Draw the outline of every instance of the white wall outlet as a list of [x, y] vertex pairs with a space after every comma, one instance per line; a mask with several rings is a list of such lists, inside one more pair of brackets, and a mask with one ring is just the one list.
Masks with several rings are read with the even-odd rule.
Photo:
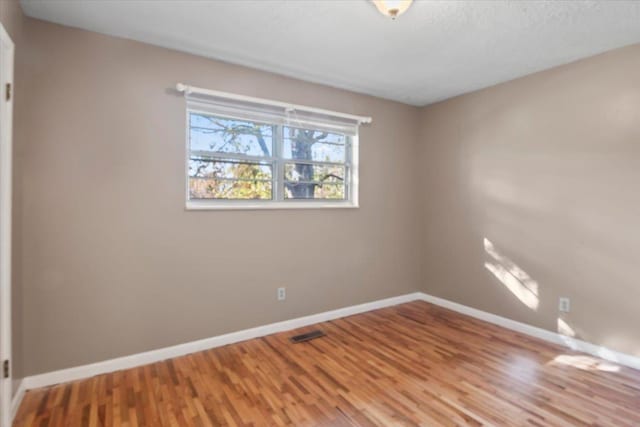
[[286, 299], [286, 288], [282, 287], [281, 288], [277, 288], [277, 297], [278, 301], [282, 301]]
[[564, 313], [568, 313], [570, 310], [570, 299], [567, 297], [560, 297], [559, 300], [559, 311]]

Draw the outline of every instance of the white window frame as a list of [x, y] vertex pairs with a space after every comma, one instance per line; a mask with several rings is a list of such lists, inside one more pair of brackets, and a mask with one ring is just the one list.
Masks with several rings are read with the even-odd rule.
[[[302, 123], [282, 121], [282, 118], [272, 120], [256, 118], [254, 109], [247, 109], [246, 114], [243, 113], [242, 104], [237, 104], [233, 97], [241, 97], [243, 102], [248, 102], [253, 106], [257, 104], [270, 106], [281, 103], [255, 98], [249, 98], [239, 95], [222, 93], [225, 100], [232, 99], [232, 107], [218, 105], [214, 103], [208, 104], [201, 99], [194, 102], [187, 101], [185, 116], [185, 192], [186, 210], [297, 209], [359, 208], [358, 192], [359, 182], [359, 148], [358, 125], [371, 121], [357, 121], [350, 125], [351, 132], [340, 131], [338, 125], [334, 132], [346, 135], [345, 148], [345, 163], [339, 165], [345, 167], [345, 199], [338, 200], [324, 199], [284, 199], [284, 163], [301, 162], [294, 159], [284, 159], [282, 155], [284, 141], [282, 127], [286, 125], [314, 129], [313, 115]], [[274, 125], [276, 130], [273, 136], [272, 157], [255, 157], [222, 153], [221, 158], [244, 160], [253, 160], [271, 163], [273, 176], [272, 199], [260, 200], [190, 199], [189, 182], [189, 165], [191, 156], [190, 135], [190, 113], [207, 115], [217, 117], [254, 121]], [[285, 115], [292, 111], [320, 111], [325, 118], [330, 112], [294, 105], [285, 108]], [[321, 129], [331, 129], [331, 118], [317, 121], [316, 126]], [[215, 99], [220, 97], [221, 92], [200, 90], [215, 93]], [[332, 162], [307, 162], [309, 163], [326, 165]]]

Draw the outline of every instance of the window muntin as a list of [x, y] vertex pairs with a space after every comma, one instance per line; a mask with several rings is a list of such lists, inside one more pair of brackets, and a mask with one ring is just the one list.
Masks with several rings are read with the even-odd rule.
[[212, 206], [240, 206], [252, 201], [262, 204], [294, 205], [301, 202], [340, 204], [351, 203], [352, 185], [353, 136], [347, 132], [329, 131], [308, 124], [296, 125], [274, 122], [274, 123], [227, 117], [223, 114], [205, 112], [188, 109], [188, 201], [207, 202]]

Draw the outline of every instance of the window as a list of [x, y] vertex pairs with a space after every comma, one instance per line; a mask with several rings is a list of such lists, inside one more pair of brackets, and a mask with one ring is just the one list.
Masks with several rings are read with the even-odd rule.
[[275, 175], [273, 141], [276, 128], [267, 124], [212, 116], [195, 112], [189, 112], [189, 142], [190, 146], [189, 167], [189, 200], [272, 200], [274, 192], [273, 179]]
[[187, 106], [187, 207], [192, 209], [269, 208], [357, 207], [357, 124], [316, 118], [302, 113], [286, 114], [263, 108], [257, 110], [244, 105], [211, 103], [200, 100], [189, 100]]

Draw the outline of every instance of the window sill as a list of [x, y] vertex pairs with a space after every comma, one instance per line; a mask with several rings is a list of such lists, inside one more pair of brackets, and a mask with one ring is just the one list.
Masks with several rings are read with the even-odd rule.
[[348, 201], [333, 202], [319, 201], [301, 201], [279, 202], [229, 201], [216, 202], [204, 201], [186, 201], [186, 211], [199, 210], [277, 210], [300, 209], [352, 209], [359, 208], [359, 204]]

